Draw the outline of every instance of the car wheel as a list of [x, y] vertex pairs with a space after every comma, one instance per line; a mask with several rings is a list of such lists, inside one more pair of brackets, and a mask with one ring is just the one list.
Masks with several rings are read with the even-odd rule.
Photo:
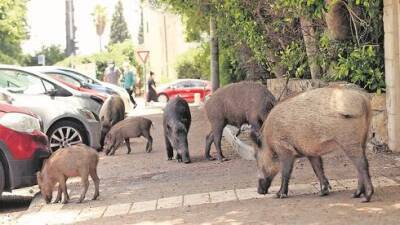
[[72, 121], [60, 121], [55, 124], [49, 129], [48, 134], [50, 145], [51, 151], [53, 152], [61, 148], [81, 143], [87, 144], [88, 145], [89, 143], [84, 126], [76, 122]]
[[167, 95], [163, 94], [160, 94], [158, 97], [158, 102], [165, 103], [167, 103], [169, 99]]
[[5, 183], [5, 175], [3, 166], [1, 162], [0, 163], [0, 196], [1, 196], [4, 189]]

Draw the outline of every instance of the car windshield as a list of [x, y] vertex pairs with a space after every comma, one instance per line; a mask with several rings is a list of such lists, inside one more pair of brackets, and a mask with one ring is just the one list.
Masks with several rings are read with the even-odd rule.
[[80, 73], [72, 70], [63, 69], [59, 69], [62, 70], [64, 72], [65, 72], [75, 75], [77, 77], [79, 77], [79, 79], [83, 80], [84, 83], [91, 84], [98, 84], [95, 80]]
[[55, 89], [54, 85], [37, 77], [27, 73], [21, 71], [11, 70], [0, 70], [0, 87], [14, 93], [33, 94], [43, 94], [51, 90]]

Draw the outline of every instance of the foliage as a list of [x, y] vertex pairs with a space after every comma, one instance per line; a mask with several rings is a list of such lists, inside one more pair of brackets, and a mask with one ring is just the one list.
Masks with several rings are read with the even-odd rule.
[[58, 65], [72, 67], [76, 65], [88, 63], [96, 63], [96, 75], [98, 79], [103, 79], [103, 73], [109, 61], [114, 61], [117, 67], [121, 68], [124, 62], [129, 61], [131, 65], [134, 65], [137, 69], [139, 66], [135, 59], [135, 47], [129, 39], [123, 42], [110, 45], [106, 51], [86, 56], [71, 56], [60, 62], [56, 64]]
[[190, 50], [180, 56], [176, 65], [176, 69], [178, 78], [183, 78], [206, 79], [210, 79], [210, 50], [208, 44], [203, 44], [198, 47]]
[[113, 44], [123, 42], [126, 40], [131, 38], [128, 29], [127, 24], [124, 18], [123, 11], [124, 13], [123, 6], [121, 0], [119, 0], [116, 5], [115, 10], [112, 17], [111, 29], [110, 38], [110, 43], [108, 44]]
[[26, 14], [26, 0], [1, 0], [0, 3], [0, 63], [15, 64], [23, 60], [22, 54], [22, 50], [20, 45], [23, 40], [27, 39], [28, 35], [27, 31]]
[[26, 66], [33, 66], [38, 65], [37, 62], [38, 55], [44, 55], [45, 57], [45, 61], [46, 65], [53, 65], [65, 59], [66, 58], [65, 51], [58, 45], [51, 45], [49, 46], [42, 46], [41, 50], [36, 52], [34, 55], [29, 55], [25, 56], [25, 61], [22, 63]]
[[[228, 72], [221, 76], [221, 80], [229, 82], [244, 78], [248, 79], [253, 76], [248, 72], [255, 72], [247, 69], [257, 66], [264, 68], [267, 72], [264, 77], [263, 73], [255, 74], [259, 79], [277, 77], [287, 74], [291, 77], [310, 78], [310, 70], [306, 53], [306, 48], [300, 23], [300, 18], [311, 21], [315, 35], [317, 46], [318, 63], [321, 68], [323, 79], [332, 80], [344, 80], [358, 84], [372, 92], [384, 90], [383, 31], [383, 0], [334, 0], [330, 1], [320, 0], [232, 0], [228, 1], [206, 0], [202, 1], [192, 0], [153, 0], [160, 8], [160, 3], [172, 11], [181, 15], [186, 28], [186, 35], [188, 40], [204, 41], [209, 31], [208, 25], [210, 16], [215, 16], [218, 22], [218, 33], [220, 45], [220, 68], [225, 68], [224, 72], [231, 70], [237, 72]], [[327, 14], [333, 5], [325, 3], [328, 2], [342, 4], [341, 12], [333, 19], [346, 19], [348, 23], [342, 24], [350, 32], [348, 39], [338, 40], [330, 39], [328, 35], [332, 28], [328, 26], [326, 19]], [[244, 71], [248, 75], [242, 76]]]

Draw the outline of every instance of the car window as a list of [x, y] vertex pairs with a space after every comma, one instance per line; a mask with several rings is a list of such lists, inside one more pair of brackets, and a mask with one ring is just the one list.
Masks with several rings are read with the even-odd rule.
[[30, 74], [21, 71], [11, 70], [0, 70], [0, 74], [1, 80], [0, 84], [2, 88], [5, 88], [11, 91], [11, 92], [15, 92], [27, 94], [42, 94], [46, 93], [46, 90], [42, 81], [40, 78]]
[[177, 83], [176, 87], [177, 86], [179, 88], [193, 88], [194, 86], [194, 84], [190, 81], [184, 81]]
[[195, 87], [200, 87], [202, 88], [206, 87], [206, 83], [201, 81], [192, 81]]
[[48, 76], [52, 77], [60, 81], [65, 82], [69, 84], [71, 84], [78, 87], [81, 87], [81, 83], [78, 81], [66, 75], [50, 72], [45, 74], [50, 75]]

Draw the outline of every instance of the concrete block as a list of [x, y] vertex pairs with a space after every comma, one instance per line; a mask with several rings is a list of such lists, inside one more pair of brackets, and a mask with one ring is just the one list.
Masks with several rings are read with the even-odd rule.
[[222, 202], [233, 201], [237, 200], [236, 194], [235, 194], [234, 190], [226, 190], [224, 191], [210, 192], [211, 203], [217, 203]]
[[157, 205], [157, 209], [161, 209], [174, 208], [181, 207], [183, 203], [183, 196], [173, 196], [175, 197], [170, 197], [166, 198], [158, 199]]
[[108, 217], [113, 216], [129, 214], [128, 213], [132, 204], [130, 203], [125, 203], [121, 204], [109, 205], [104, 213], [103, 217]]
[[257, 193], [257, 188], [247, 188], [245, 189], [237, 189], [235, 190], [238, 198], [240, 200], [258, 199], [265, 198], [270, 198], [276, 195], [274, 194], [270, 194], [262, 195]]
[[76, 221], [85, 221], [90, 220], [97, 219], [101, 217], [105, 211], [107, 207], [108, 206], [99, 206], [101, 207], [88, 208], [84, 208], [78, 216], [77, 215]]
[[129, 212], [130, 213], [135, 213], [148, 211], [152, 211], [156, 209], [157, 200], [152, 200], [150, 201], [134, 202]]
[[371, 180], [375, 188], [391, 186], [395, 186], [399, 185], [396, 181], [386, 177], [372, 177]]
[[184, 195], [184, 201], [183, 199], [184, 204], [182, 205], [186, 206], [189, 206], [205, 204], [210, 203], [210, 197], [209, 193], [200, 193], [198, 194]]
[[314, 194], [319, 192], [319, 189], [315, 188], [315, 186], [311, 184], [296, 184], [289, 186], [290, 194], [293, 195], [301, 195], [310, 194]]

